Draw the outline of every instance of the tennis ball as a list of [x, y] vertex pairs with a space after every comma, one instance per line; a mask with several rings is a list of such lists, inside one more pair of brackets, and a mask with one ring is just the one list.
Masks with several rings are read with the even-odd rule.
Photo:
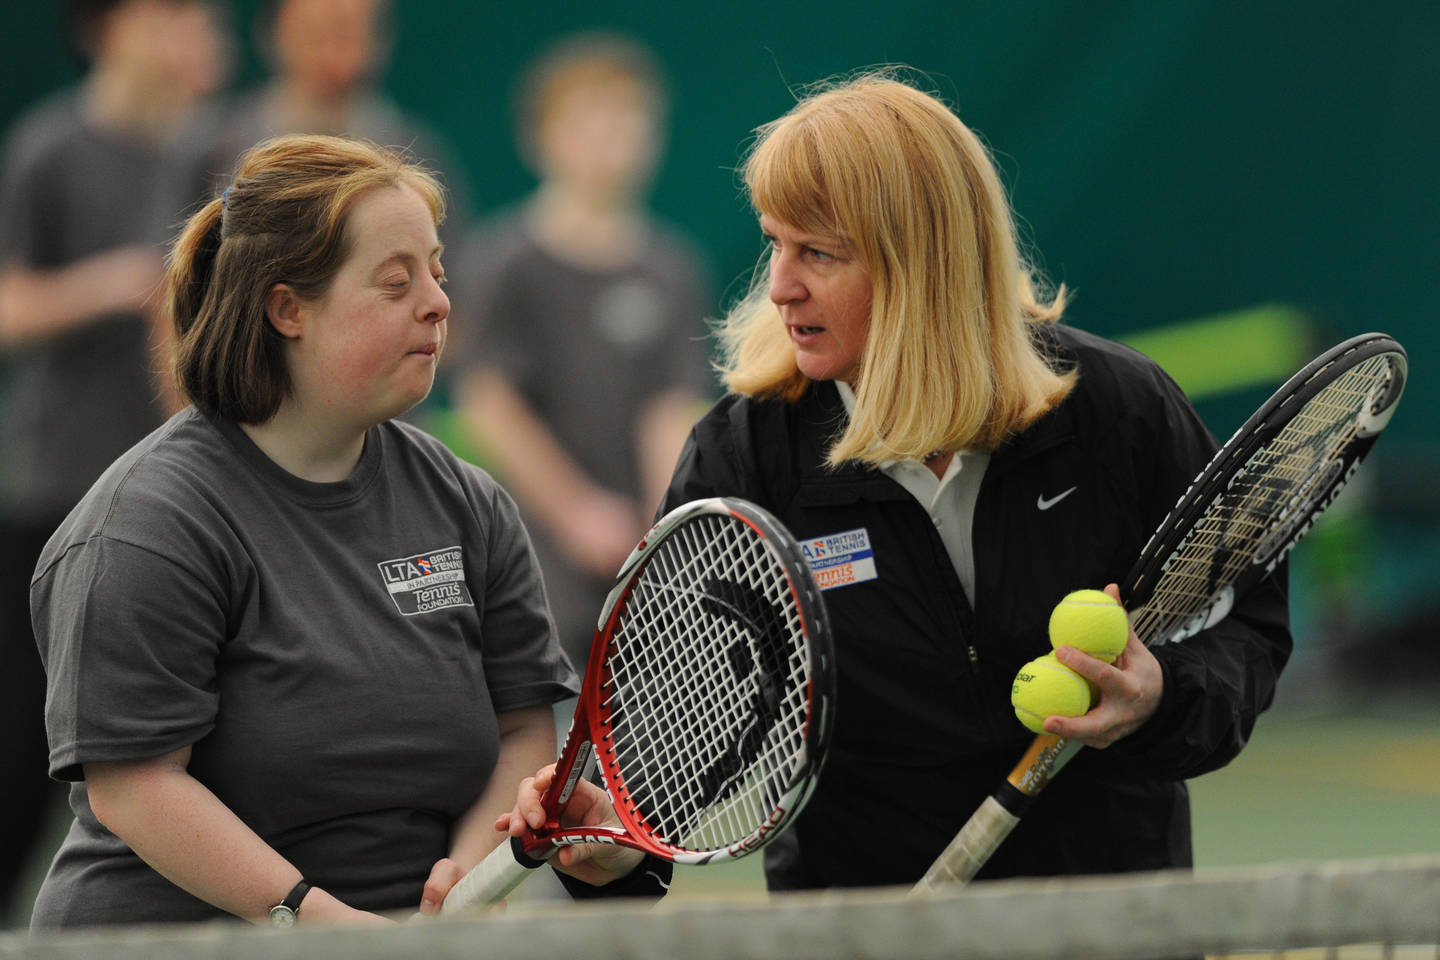
[[1015, 713], [1020, 722], [1033, 732], [1043, 733], [1043, 721], [1051, 715], [1078, 716], [1087, 712], [1092, 705], [1092, 691], [1088, 681], [1059, 662], [1052, 653], [1030, 661], [1019, 669], [1012, 685], [1011, 698]]
[[1125, 610], [1109, 595], [1099, 590], [1088, 589], [1074, 591], [1065, 596], [1053, 610], [1049, 622], [1049, 635], [1052, 647], [1071, 646], [1112, 664], [1125, 647], [1130, 632]]

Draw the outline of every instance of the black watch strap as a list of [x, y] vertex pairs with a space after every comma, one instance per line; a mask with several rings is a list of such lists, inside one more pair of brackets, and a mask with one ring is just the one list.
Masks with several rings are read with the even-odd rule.
[[285, 897], [280, 903], [270, 909], [269, 914], [272, 924], [278, 927], [287, 927], [294, 924], [302, 901], [311, 888], [303, 878]]

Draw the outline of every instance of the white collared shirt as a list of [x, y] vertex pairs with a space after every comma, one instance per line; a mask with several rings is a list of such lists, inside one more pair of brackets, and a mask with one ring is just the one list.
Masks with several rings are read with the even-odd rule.
[[[926, 510], [937, 529], [961, 584], [973, 607], [975, 602], [975, 564], [972, 536], [974, 510], [984, 473], [990, 458], [989, 451], [963, 450], [954, 455], [943, 476], [938, 478], [921, 460], [913, 459], [883, 461], [878, 468], [906, 489]], [[835, 384], [848, 414], [853, 415], [855, 396], [848, 383], [836, 379]]]

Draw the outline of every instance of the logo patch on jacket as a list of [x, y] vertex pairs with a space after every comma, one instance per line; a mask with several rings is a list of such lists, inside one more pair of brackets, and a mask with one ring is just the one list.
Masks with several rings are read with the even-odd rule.
[[867, 529], [860, 528], [801, 541], [800, 548], [821, 591], [874, 579], [878, 577], [873, 551]]
[[436, 549], [410, 557], [385, 561], [377, 564], [386, 587], [400, 614], [411, 616], [456, 606], [474, 606], [473, 600], [466, 584], [462, 549], [459, 545]]

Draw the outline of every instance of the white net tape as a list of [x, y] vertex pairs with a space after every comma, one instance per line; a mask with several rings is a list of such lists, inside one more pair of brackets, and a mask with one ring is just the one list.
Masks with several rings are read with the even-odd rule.
[[0, 960], [182, 960], [223, 957], [232, 960], [368, 960], [392, 957], [497, 959], [562, 957], [709, 960], [817, 960], [887, 958], [898, 960], [1054, 960], [1061, 957], [1106, 960], [1194, 956], [1313, 958], [1436, 958], [1440, 932], [1440, 855], [1382, 861], [1351, 861], [1244, 869], [1204, 874], [1136, 874], [1113, 877], [981, 883], [924, 898], [907, 898], [905, 890], [844, 891], [725, 902], [662, 902], [658, 907], [615, 901], [521, 904], [483, 918], [403, 924], [393, 928], [260, 930], [237, 923], [62, 935], [29, 941], [19, 934], [0, 938]]

